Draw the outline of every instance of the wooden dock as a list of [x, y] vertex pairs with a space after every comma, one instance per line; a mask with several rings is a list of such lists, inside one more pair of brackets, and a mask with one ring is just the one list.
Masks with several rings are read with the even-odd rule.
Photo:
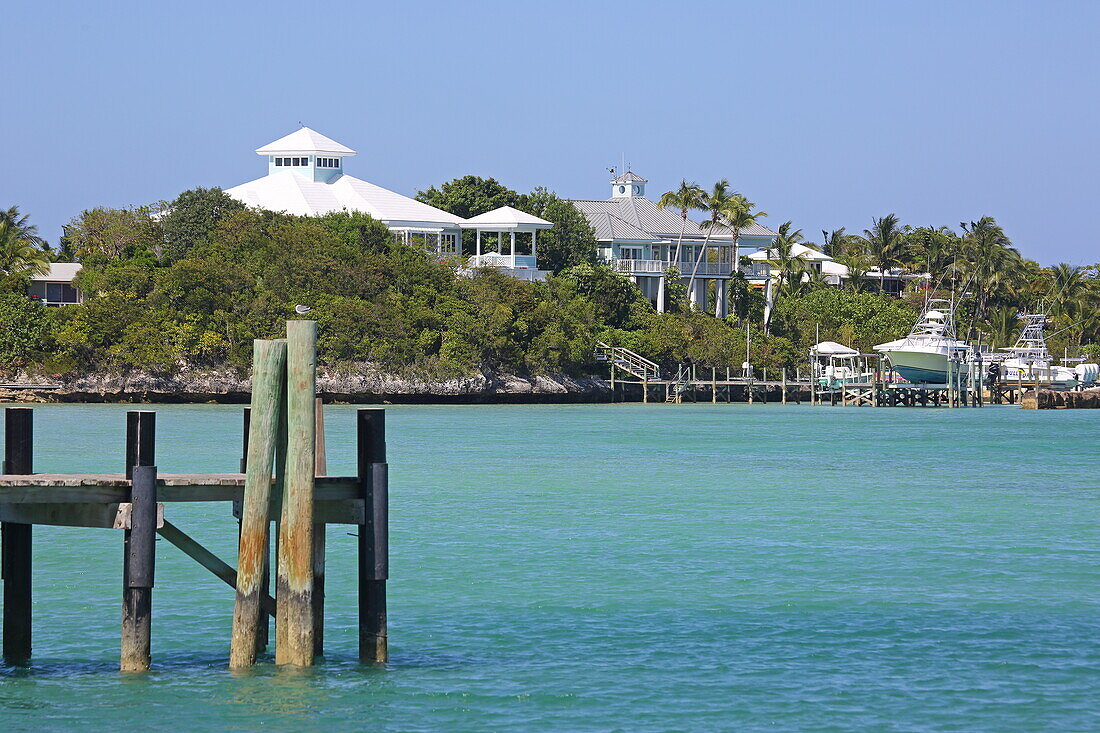
[[[268, 644], [270, 619], [276, 618], [276, 663], [307, 667], [323, 652], [325, 547], [324, 528], [327, 524], [357, 525], [359, 541], [359, 659], [370, 664], [388, 661], [386, 590], [388, 575], [388, 469], [385, 450], [385, 411], [374, 407], [356, 411], [357, 471], [356, 476], [326, 476], [324, 470], [323, 416], [313, 383], [315, 360], [312, 322], [288, 323], [292, 339], [298, 332], [297, 362], [268, 374], [270, 390], [254, 391], [252, 409], [245, 410], [242, 473], [194, 474], [161, 474], [156, 469], [156, 412], [132, 410], [126, 414], [125, 439], [119, 443], [123, 472], [99, 474], [46, 474], [33, 472], [33, 409], [15, 406], [5, 410], [5, 459], [0, 481], [0, 552], [3, 562], [3, 657], [8, 664], [26, 664], [32, 651], [32, 527], [67, 526], [121, 531], [123, 550], [122, 618], [120, 669], [137, 672], [151, 666], [151, 617], [156, 559], [156, 535], [162, 537], [237, 592], [230, 660], [232, 668], [249, 667]], [[179, 502], [225, 502], [225, 516], [240, 519], [238, 567], [218, 557], [173, 523], [172, 505]], [[272, 536], [279, 561], [274, 593], [269, 565]], [[298, 494], [288, 491], [288, 477], [296, 482]], [[258, 342], [257, 352], [278, 353]], [[278, 522], [279, 533], [270, 532], [271, 522]]]

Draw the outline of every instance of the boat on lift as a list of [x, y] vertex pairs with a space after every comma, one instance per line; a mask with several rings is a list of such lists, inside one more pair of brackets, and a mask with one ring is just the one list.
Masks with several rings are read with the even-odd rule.
[[951, 359], [963, 360], [970, 350], [969, 345], [956, 338], [953, 302], [943, 299], [929, 299], [920, 318], [907, 337], [872, 347], [877, 351], [884, 353], [892, 369], [909, 382], [916, 384], [945, 384], [948, 380], [949, 364]]
[[1097, 377], [1097, 366], [1093, 364], [1079, 364], [1074, 368], [1055, 364], [1045, 342], [1045, 326], [1048, 321], [1047, 313], [1028, 313], [1019, 315], [1024, 321], [1024, 328], [1013, 347], [1003, 348], [1011, 355], [1001, 360], [999, 367], [999, 378], [1007, 383], [1018, 382], [1036, 383], [1054, 389], [1072, 389], [1082, 383], [1093, 383]]

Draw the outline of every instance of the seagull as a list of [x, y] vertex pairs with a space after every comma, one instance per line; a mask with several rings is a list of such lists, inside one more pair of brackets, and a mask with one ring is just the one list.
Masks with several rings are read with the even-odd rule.
[[311, 312], [311, 307], [304, 305], [299, 304], [295, 306], [295, 312], [299, 314], [305, 314]]

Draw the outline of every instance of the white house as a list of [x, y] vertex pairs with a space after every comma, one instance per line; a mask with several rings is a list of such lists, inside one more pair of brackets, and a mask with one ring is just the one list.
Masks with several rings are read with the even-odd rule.
[[[535, 229], [551, 228], [551, 223], [504, 207], [469, 221], [424, 203], [345, 173], [345, 160], [355, 155], [355, 151], [307, 127], [302, 128], [258, 149], [255, 153], [267, 159], [268, 173], [261, 178], [227, 189], [225, 193], [251, 207], [297, 215], [318, 216], [341, 211], [365, 213], [382, 222], [407, 244], [419, 247], [443, 257], [460, 258], [463, 230], [473, 230], [480, 242], [483, 234], [499, 246], [502, 232], [508, 234], [511, 248], [506, 256], [502, 248], [495, 251], [500, 257], [487, 259], [478, 266], [498, 266], [525, 280], [546, 276], [534, 266]], [[531, 248], [526, 260], [515, 249], [516, 233]]]
[[[727, 315], [728, 301], [726, 295], [727, 283], [738, 267], [738, 248], [755, 249], [773, 244], [776, 233], [763, 225], [755, 224], [739, 232], [738, 246], [734, 247], [731, 232], [723, 227], [716, 228], [707, 242], [707, 231], [693, 220], [683, 221], [679, 211], [661, 208], [644, 194], [647, 180], [631, 171], [627, 171], [611, 179], [611, 198], [604, 200], [571, 200], [572, 204], [583, 214], [595, 231], [601, 258], [618, 271], [629, 276], [661, 311], [664, 305], [665, 273], [672, 265], [680, 270], [685, 286], [690, 282], [692, 272], [696, 269], [696, 280], [688, 298], [696, 306], [709, 311], [708, 297], [710, 282], [715, 281], [715, 300], [713, 311], [718, 318]], [[705, 242], [708, 251], [695, 266]]]
[[45, 274], [32, 276], [28, 291], [28, 295], [34, 300], [48, 306], [59, 306], [83, 303], [83, 293], [73, 285], [74, 278], [81, 270], [83, 266], [78, 263], [51, 263], [48, 270]]

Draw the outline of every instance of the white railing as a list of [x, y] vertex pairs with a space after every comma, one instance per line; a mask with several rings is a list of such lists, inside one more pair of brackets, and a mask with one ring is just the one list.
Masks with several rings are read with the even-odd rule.
[[532, 255], [504, 255], [496, 253], [485, 253], [487, 254], [477, 255], [470, 257], [469, 263], [471, 267], [493, 267], [537, 269], [536, 261], [536, 257]]
[[[662, 274], [670, 267], [670, 263], [660, 260], [622, 259], [616, 259], [612, 261], [612, 266], [617, 272], [637, 274]], [[703, 262], [698, 265], [697, 275], [731, 275], [733, 267], [731, 263], [716, 262]], [[689, 278], [695, 266], [694, 262], [685, 262], [680, 264], [681, 275]]]

